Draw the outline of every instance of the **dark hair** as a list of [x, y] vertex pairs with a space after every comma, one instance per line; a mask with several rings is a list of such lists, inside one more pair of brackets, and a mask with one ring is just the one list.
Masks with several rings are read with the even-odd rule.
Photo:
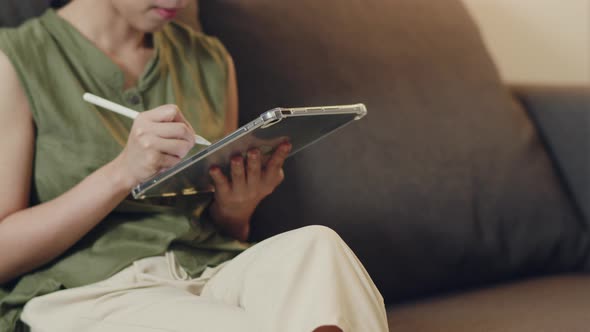
[[60, 8], [66, 5], [71, 0], [50, 0], [50, 6], [53, 8]]

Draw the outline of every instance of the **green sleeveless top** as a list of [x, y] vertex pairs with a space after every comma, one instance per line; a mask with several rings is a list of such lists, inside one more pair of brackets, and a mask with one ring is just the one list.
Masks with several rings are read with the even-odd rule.
[[[84, 92], [90, 92], [142, 112], [167, 103], [177, 104], [197, 133], [212, 141], [223, 137], [228, 72], [225, 49], [217, 39], [193, 31], [177, 23], [171, 23], [153, 36], [155, 54], [135, 86], [125, 90], [123, 73], [109, 58], [52, 9], [42, 16], [28, 21], [19, 28], [0, 30], [0, 49], [8, 56], [17, 72], [27, 96], [36, 127], [36, 134], [31, 205], [43, 203], [62, 194], [91, 173], [116, 157], [122, 150], [132, 124], [131, 120], [109, 111], [102, 110], [84, 102], [81, 97]], [[232, 258], [248, 245], [220, 235], [212, 222], [199, 216], [208, 200], [189, 196], [178, 198], [143, 201], [126, 200], [71, 249], [51, 263], [0, 288], [0, 331], [13, 331], [17, 326], [20, 310], [29, 299], [65, 288], [77, 287], [105, 279], [140, 258], [162, 254], [168, 250], [174, 251], [180, 264], [195, 278], [206, 268]]]

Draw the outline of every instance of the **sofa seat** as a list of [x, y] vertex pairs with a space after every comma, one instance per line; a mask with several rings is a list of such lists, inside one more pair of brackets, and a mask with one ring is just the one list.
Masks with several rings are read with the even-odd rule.
[[460, 332], [464, 331], [493, 332], [520, 332], [525, 331], [548, 332], [590, 332], [590, 277], [582, 275], [567, 275], [528, 280], [459, 294], [429, 299], [388, 308], [388, 317], [390, 330], [396, 332]]

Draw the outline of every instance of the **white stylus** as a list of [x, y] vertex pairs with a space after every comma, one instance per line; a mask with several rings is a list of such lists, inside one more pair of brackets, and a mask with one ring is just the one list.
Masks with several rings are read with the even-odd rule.
[[[134, 119], [138, 116], [139, 112], [105, 99], [97, 96], [90, 93], [84, 93], [83, 98], [86, 101], [90, 103], [132, 119]], [[212, 145], [209, 141], [199, 135], [195, 135], [195, 143], [201, 145]]]

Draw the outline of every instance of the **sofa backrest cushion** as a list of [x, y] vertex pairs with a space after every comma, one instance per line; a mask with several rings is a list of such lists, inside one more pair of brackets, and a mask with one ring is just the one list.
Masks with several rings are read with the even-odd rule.
[[12, 0], [8, 1], [3, 1], [2, 6], [2, 10], [0, 10], [0, 27], [12, 27], [17, 26], [29, 18], [37, 16], [43, 13], [43, 11], [49, 7], [49, 0]]
[[513, 88], [513, 93], [527, 110], [533, 122], [539, 130], [540, 134], [556, 164], [583, 216], [586, 224], [590, 226], [590, 95], [590, 86], [562, 86], [558, 87], [542, 86], [517, 86]]
[[201, 19], [205, 32], [219, 37], [233, 55], [238, 73], [242, 124], [272, 107], [324, 105], [364, 102], [369, 110], [367, 117], [289, 159], [285, 166], [286, 180], [258, 209], [253, 222], [253, 238], [258, 240], [286, 230], [310, 224], [323, 224], [334, 228], [358, 255], [387, 299], [393, 301], [433, 292], [472, 286], [533, 274], [575, 269], [587, 251], [586, 233], [527, 114], [516, 106], [500, 80], [475, 24], [460, 0], [310, 0], [288, 1], [264, 0], [214, 0], [201, 2]]

